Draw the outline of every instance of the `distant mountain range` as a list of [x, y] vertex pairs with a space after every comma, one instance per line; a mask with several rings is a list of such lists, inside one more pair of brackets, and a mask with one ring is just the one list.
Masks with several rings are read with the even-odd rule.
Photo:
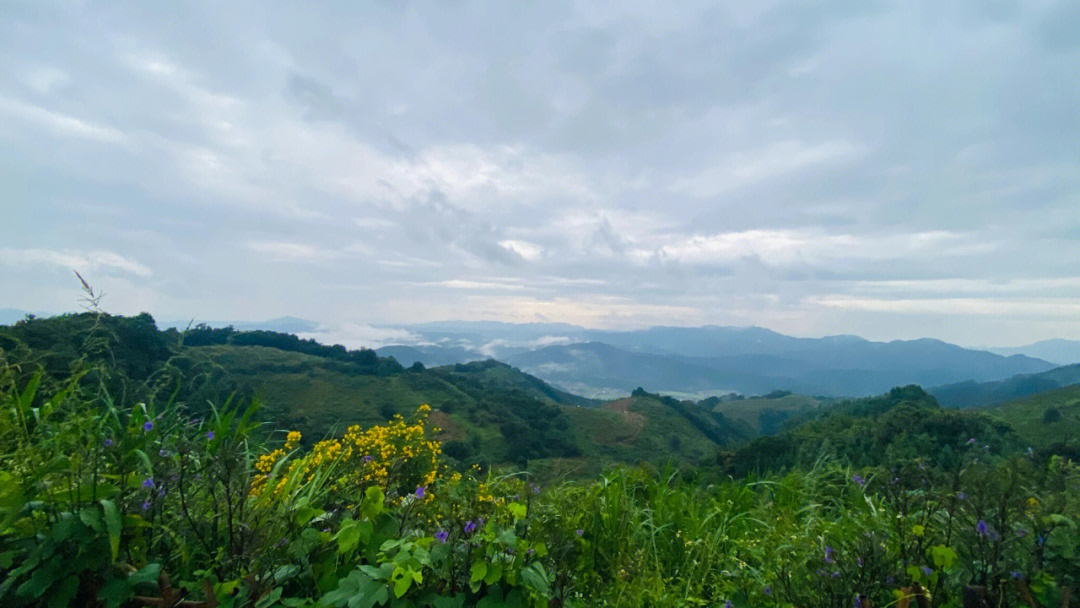
[[1041, 373], [1017, 375], [1003, 380], [979, 383], [971, 380], [963, 382], [934, 387], [927, 390], [943, 405], [953, 407], [965, 408], [989, 405], [1022, 398], [1067, 386], [1080, 384], [1080, 363], [1056, 368]]
[[859, 396], [879, 394], [895, 386], [909, 384], [934, 386], [967, 381], [982, 382], [1047, 371], [1055, 367], [1051, 362], [1023, 355], [1008, 356], [965, 348], [932, 339], [878, 342], [848, 335], [801, 339], [758, 327], [658, 327], [629, 331], [592, 330], [565, 324], [517, 324], [478, 322], [446, 322], [407, 327], [427, 344], [420, 346], [387, 346], [377, 350], [382, 355], [393, 356], [406, 366], [418, 360], [425, 365], [439, 365], [485, 358], [501, 360], [573, 392], [594, 397], [614, 397], [642, 386], [649, 390], [691, 396], [727, 393], [761, 394], [780, 389], [822, 396]]
[[[874, 342], [851, 334], [802, 339], [758, 327], [656, 327], [627, 331], [595, 330], [567, 324], [448, 321], [405, 326], [411, 342], [384, 346], [376, 350], [408, 367], [417, 361], [428, 367], [491, 359], [502, 361], [577, 394], [600, 398], [623, 397], [639, 386], [651, 391], [695, 398], [731, 392], [754, 395], [780, 390], [827, 397], [875, 395], [899, 385], [916, 384], [929, 387], [946, 404], [969, 406], [1031, 394], [1031, 390], [1069, 384], [1030, 376], [1047, 372], [1061, 363], [1080, 359], [1080, 341], [1052, 340], [1017, 348], [969, 349], [933, 339]], [[205, 321], [209, 327], [232, 326], [238, 330], [265, 330], [305, 335], [330, 344], [332, 332], [318, 322], [289, 316], [258, 322], [234, 321]], [[26, 311], [0, 308], [0, 324], [9, 324], [25, 317]], [[160, 327], [186, 328], [191, 321], [161, 322]], [[980, 386], [994, 381], [1001, 386]]]
[[1067, 365], [1080, 362], [1080, 340], [1053, 339], [1033, 343], [1025, 346], [1005, 348], [988, 348], [987, 350], [994, 353], [1008, 356], [1020, 354], [1045, 360], [1060, 365]]

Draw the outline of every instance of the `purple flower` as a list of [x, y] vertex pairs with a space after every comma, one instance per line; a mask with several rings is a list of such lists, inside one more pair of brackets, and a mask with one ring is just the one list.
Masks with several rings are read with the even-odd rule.
[[989, 528], [987, 524], [984, 520], [981, 519], [977, 522], [976, 531], [978, 535], [985, 537], [989, 535]]
[[824, 559], [826, 563], [833, 563], [835, 560], [834, 555], [834, 551], [831, 546], [825, 545], [825, 555]]
[[143, 425], [143, 430], [149, 432], [147, 431], [151, 431], [154, 427], [154, 423], [153, 422], [148, 420]]
[[109, 447], [113, 445], [113, 440], [110, 438], [106, 438], [104, 441], [104, 445], [105, 447]]
[[207, 441], [208, 440], [213, 440], [215, 436], [213, 432], [214, 431], [208, 431], [206, 434]]
[[967, 441], [967, 445], [973, 445], [976, 443], [976, 439], [973, 437]]
[[960, 501], [965, 501], [967, 497], [966, 493], [962, 492], [958, 492], [960, 493], [957, 493], [956, 498]]
[[767, 585], [763, 590], [764, 594], [768, 595], [772, 595], [772, 590], [771, 585]]
[[415, 495], [417, 499], [423, 499], [426, 493], [426, 486], [418, 486], [415, 491]]
[[151, 505], [150, 501], [144, 501], [141, 506], [142, 510], [146, 511], [150, 510], [151, 506]]
[[366, 463], [370, 463], [373, 459], [374, 458], [370, 455], [365, 455], [363, 458], [364, 462]]
[[730, 600], [726, 600], [724, 604], [724, 608], [733, 608], [733, 605]]
[[533, 555], [535, 552], [535, 550], [531, 548], [529, 548], [526, 552], [527, 555]]
[[449, 535], [446, 530], [441, 530], [435, 534], [434, 538], [441, 543], [446, 543]]
[[155, 484], [153, 478], [145, 478], [142, 483], [142, 487], [149, 489], [155, 488]]
[[922, 566], [921, 569], [923, 573], [927, 576], [931, 576], [933, 574], [933, 570], [930, 568], [926, 566]]
[[538, 485], [534, 483], [530, 483], [529, 485], [530, 489], [534, 495], [539, 495], [541, 490], [539, 486]]
[[583, 529], [578, 529], [577, 528], [576, 533], [579, 537], [582, 537], [584, 533]]
[[159, 452], [159, 456], [162, 457], [166, 457], [169, 455], [168, 451], [164, 449], [160, 449]]
[[858, 567], [862, 568], [864, 565], [864, 561], [862, 557], [857, 557], [857, 563]]
[[866, 480], [857, 474], [853, 474], [852, 477], [853, 481], [859, 485], [860, 487], [865, 486], [866, 482]]
[[463, 530], [466, 535], [471, 535], [475, 531], [477, 526], [476, 522], [469, 520], [464, 526]]
[[1022, 578], [1022, 574], [1018, 571], [1012, 571], [1011, 570], [1010, 575], [1013, 580], [1019, 580]]

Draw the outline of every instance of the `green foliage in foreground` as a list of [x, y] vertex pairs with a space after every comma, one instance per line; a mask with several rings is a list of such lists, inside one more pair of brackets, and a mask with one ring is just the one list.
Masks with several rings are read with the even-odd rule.
[[[316, 469], [311, 477], [289, 471], [290, 454], [275, 460], [273, 499], [251, 493], [259, 457], [281, 443], [264, 443], [252, 409], [224, 406], [194, 420], [176, 407], [124, 406], [112, 401], [107, 390], [88, 386], [78, 377], [47, 391], [33, 378], [24, 383], [4, 368], [0, 377], [0, 606], [146, 606], [165, 596], [232, 607], [503, 606], [725, 606], [832, 607], [909, 605], [1075, 607], [1080, 565], [1080, 469], [1063, 457], [1013, 456], [1001, 436], [986, 436], [950, 449], [950, 460], [937, 463], [906, 452], [857, 469], [823, 460], [762, 478], [722, 479], [643, 469], [615, 469], [594, 480], [537, 488], [511, 475], [442, 475], [427, 488], [405, 489], [392, 477], [379, 485], [342, 486], [333, 466]], [[879, 418], [900, 407], [898, 422], [913, 423], [902, 404], [880, 404]]]

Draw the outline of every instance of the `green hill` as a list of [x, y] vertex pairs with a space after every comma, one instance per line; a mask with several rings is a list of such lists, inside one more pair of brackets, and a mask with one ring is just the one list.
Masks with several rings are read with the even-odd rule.
[[985, 406], [1034, 395], [1057, 388], [1071, 385], [1080, 384], [1080, 363], [1056, 368], [1041, 373], [1017, 375], [1001, 381], [979, 383], [974, 381], [970, 381], [934, 387], [929, 390], [943, 406], [963, 408]]
[[1070, 448], [1074, 450], [1080, 445], [1080, 385], [1071, 385], [985, 408], [979, 408], [982, 412], [999, 418], [1009, 424], [1027, 444], [1037, 449]]
[[433, 407], [431, 422], [442, 429], [438, 436], [448, 455], [462, 462], [510, 463], [548, 472], [593, 472], [614, 462], [677, 460], [691, 463], [711, 459], [718, 449], [750, 434], [740, 424], [728, 424], [721, 413], [699, 412], [690, 403], [647, 394], [605, 405], [561, 390], [510, 366], [491, 360], [429, 368], [418, 365], [407, 368], [370, 350], [349, 350], [266, 330], [246, 331], [200, 326], [188, 331], [159, 331], [149, 315], [126, 317], [86, 313], [43, 319], [33, 319], [0, 328], [0, 357], [24, 376], [43, 369], [47, 382], [61, 382], [77, 368], [91, 369], [83, 382], [99, 381], [113, 398], [134, 402], [170, 401], [197, 414], [236, 395], [242, 401], [258, 397], [268, 429], [300, 431], [308, 444], [354, 424], [365, 426], [380, 423], [397, 414], [408, 416], [423, 402]]
[[813, 397], [796, 394], [786, 394], [778, 397], [767, 396], [717, 402], [712, 406], [712, 410], [747, 426], [757, 435], [770, 435], [780, 432], [788, 422], [802, 414], [815, 411], [825, 402]]
[[973, 449], [983, 449], [987, 455], [1016, 454], [1022, 443], [1016, 432], [1002, 420], [976, 411], [962, 411], [941, 407], [933, 397], [916, 385], [894, 388], [883, 396], [844, 401], [823, 407], [808, 415], [806, 421], [777, 435], [760, 437], [723, 456], [722, 464], [727, 472], [741, 475], [756, 471], [774, 471], [801, 467], [810, 469], [822, 457], [859, 467], [878, 466], [886, 462], [923, 462], [947, 468], [956, 466], [964, 453]]

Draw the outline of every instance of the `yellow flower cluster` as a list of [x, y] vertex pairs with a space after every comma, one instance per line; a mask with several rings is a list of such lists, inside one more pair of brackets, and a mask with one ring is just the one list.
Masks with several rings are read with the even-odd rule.
[[[279, 495], [286, 489], [288, 479], [295, 473], [301, 475], [305, 482], [311, 482], [323, 471], [331, 470], [333, 488], [340, 491], [359, 490], [370, 485], [379, 485], [387, 491], [396, 490], [402, 495], [414, 492], [417, 487], [431, 485], [438, 476], [441, 445], [436, 441], [427, 439], [425, 427], [431, 407], [425, 404], [417, 409], [415, 419], [410, 424], [399, 414], [387, 424], [363, 429], [359, 425], [349, 426], [343, 438], [323, 440], [315, 444], [309, 452], [292, 463], [274, 487], [274, 494]], [[251, 491], [253, 495], [265, 490], [267, 479], [276, 464], [300, 442], [300, 433], [293, 431], [288, 434], [285, 447], [260, 456], [255, 466], [260, 475], [254, 480]]]

